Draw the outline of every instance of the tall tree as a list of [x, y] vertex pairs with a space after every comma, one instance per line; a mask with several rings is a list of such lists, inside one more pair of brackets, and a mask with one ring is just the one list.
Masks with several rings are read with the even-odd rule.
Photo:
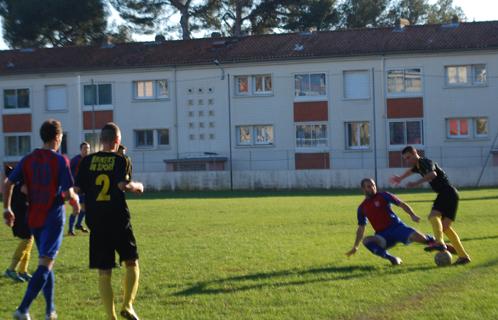
[[11, 48], [50, 46], [84, 45], [99, 41], [105, 35], [106, 25], [106, 13], [103, 2], [99, 0], [0, 0], [0, 14], [3, 18], [3, 24], [4, 38]]
[[180, 14], [180, 28], [183, 39], [190, 39], [192, 31], [197, 30], [200, 26], [196, 18], [198, 16], [201, 5], [195, 5], [192, 0], [109, 0], [110, 4], [117, 10], [121, 17], [125, 20], [125, 24], [135, 32], [143, 34], [153, 33], [161, 29], [176, 29], [171, 27], [170, 18], [176, 13]]
[[401, 18], [406, 19], [412, 24], [422, 23], [427, 20], [427, 16], [429, 8], [428, 0], [399, 0], [397, 1], [393, 1], [390, 6], [388, 15], [387, 16], [386, 25], [391, 25], [395, 23]]
[[255, 1], [251, 0], [208, 0], [199, 12], [201, 18], [203, 22], [204, 27], [220, 31], [224, 34], [232, 36], [240, 36], [251, 31], [251, 20], [253, 17], [251, 14], [256, 7]]
[[284, 1], [285, 4], [281, 19], [282, 23], [280, 27], [286, 30], [295, 31], [305, 31], [310, 29], [321, 30], [329, 30], [334, 28], [339, 22], [339, 15], [336, 6], [336, 0], [307, 0], [301, 1], [292, 0], [290, 1]]
[[340, 6], [341, 19], [340, 26], [346, 28], [375, 27], [383, 24], [385, 11], [390, 0], [345, 0]]
[[428, 12], [427, 23], [447, 23], [451, 22], [455, 19], [462, 21], [466, 19], [466, 17], [462, 8], [453, 4], [453, 0], [438, 0], [437, 2], [429, 7]]

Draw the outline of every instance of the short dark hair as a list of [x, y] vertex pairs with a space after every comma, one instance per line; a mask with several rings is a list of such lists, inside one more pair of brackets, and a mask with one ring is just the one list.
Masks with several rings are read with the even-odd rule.
[[102, 128], [100, 138], [103, 143], [110, 143], [114, 142], [117, 137], [120, 133], [120, 129], [119, 128], [115, 123], [111, 122], [109, 122]]
[[13, 167], [9, 165], [5, 165], [5, 177], [8, 177], [13, 170]]
[[401, 154], [412, 153], [416, 153], [416, 149], [412, 146], [408, 146], [406, 147], [402, 150]]
[[47, 143], [55, 139], [57, 135], [62, 134], [62, 126], [60, 121], [53, 119], [49, 119], [44, 122], [40, 128], [40, 136], [43, 142]]
[[88, 145], [89, 147], [90, 145], [88, 142], [84, 141], [80, 144], [80, 151], [84, 146]]
[[120, 144], [118, 148], [118, 151], [122, 150], [126, 151], [127, 149], [124, 145]]
[[363, 189], [365, 183], [371, 181], [375, 183], [375, 181], [371, 178], [365, 178], [361, 180], [361, 184], [360, 184]]

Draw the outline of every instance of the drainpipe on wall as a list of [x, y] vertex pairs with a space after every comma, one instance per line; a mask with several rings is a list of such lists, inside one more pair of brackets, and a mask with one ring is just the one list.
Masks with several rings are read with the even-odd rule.
[[179, 159], [179, 127], [178, 122], [179, 124], [178, 117], [178, 91], [177, 72], [177, 68], [178, 67], [174, 66], [174, 84], [175, 92], [173, 100], [174, 98], [174, 117], [175, 121], [174, 125], [175, 131], [175, 135], [176, 155], [176, 159]]
[[376, 119], [376, 105], [375, 84], [375, 68], [372, 68], [372, 94], [373, 116], [373, 138], [374, 160], [374, 177], [377, 184], [378, 174], [377, 151], [377, 140]]

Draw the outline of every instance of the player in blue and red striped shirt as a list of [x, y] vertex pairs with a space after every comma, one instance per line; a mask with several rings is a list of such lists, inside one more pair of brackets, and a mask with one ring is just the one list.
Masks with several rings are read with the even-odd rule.
[[[360, 205], [357, 212], [358, 226], [356, 234], [356, 238], [352, 249], [346, 253], [349, 256], [355, 254], [362, 240], [366, 248], [374, 254], [380, 257], [388, 260], [394, 265], [398, 265], [403, 262], [400, 258], [390, 255], [386, 250], [400, 242], [406, 244], [413, 242], [428, 244], [434, 242], [434, 238], [428, 235], [424, 235], [418, 231], [404, 224], [396, 214], [391, 210], [391, 204], [401, 207], [404, 211], [408, 213], [414, 222], [419, 222], [420, 218], [414, 213], [411, 207], [392, 194], [387, 192], [377, 192], [377, 187], [372, 178], [362, 179], [361, 186], [366, 198]], [[367, 221], [368, 220], [375, 231], [375, 235], [363, 238]]]
[[40, 135], [43, 142], [43, 147], [35, 150], [23, 158], [5, 181], [3, 198], [4, 210], [4, 218], [7, 225], [13, 225], [15, 217], [11, 209], [11, 198], [13, 186], [21, 180], [27, 189], [28, 211], [27, 217], [28, 225], [32, 232], [39, 252], [39, 264], [28, 285], [24, 298], [14, 314], [14, 319], [30, 319], [29, 308], [38, 293], [42, 290], [46, 301], [46, 319], [56, 319], [54, 300], [54, 278], [53, 265], [62, 241], [65, 216], [64, 200], [69, 200], [75, 211], [79, 211], [78, 197], [73, 190], [73, 183], [67, 158], [57, 153], [62, 141], [62, 127], [59, 121], [51, 119], [44, 122], [40, 129]]

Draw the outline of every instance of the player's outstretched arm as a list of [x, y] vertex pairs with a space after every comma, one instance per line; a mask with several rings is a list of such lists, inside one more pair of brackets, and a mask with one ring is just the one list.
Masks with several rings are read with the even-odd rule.
[[131, 181], [129, 182], [121, 182], [118, 184], [118, 188], [125, 192], [129, 192], [141, 194], [144, 190], [144, 187], [142, 183], [140, 182]]
[[365, 229], [365, 225], [358, 225], [357, 231], [356, 232], [356, 236], [354, 244], [351, 250], [347, 252], [346, 253], [346, 254], [348, 257], [354, 255], [357, 251], [359, 247], [360, 243], [364, 236]]
[[437, 177], [437, 173], [435, 171], [431, 171], [423, 176], [422, 178], [418, 180], [413, 182], [409, 182], [407, 185], [407, 187], [414, 188], [412, 187], [416, 187], [426, 182], [430, 182], [431, 181], [435, 178]]
[[402, 208], [405, 212], [409, 214], [409, 215], [413, 221], [418, 223], [420, 221], [420, 217], [416, 215], [411, 207], [406, 203], [402, 201], [401, 200], [398, 204], [398, 206]]
[[14, 223], [15, 217], [15, 216], [11, 209], [11, 199], [14, 186], [14, 185], [10, 180], [6, 178], [4, 181], [3, 190], [3, 200], [4, 208], [3, 215], [4, 221], [7, 226], [12, 227]]
[[411, 168], [408, 168], [403, 174], [399, 176], [397, 175], [392, 176], [389, 180], [391, 184], [396, 185], [398, 185], [403, 180], [414, 173]]

